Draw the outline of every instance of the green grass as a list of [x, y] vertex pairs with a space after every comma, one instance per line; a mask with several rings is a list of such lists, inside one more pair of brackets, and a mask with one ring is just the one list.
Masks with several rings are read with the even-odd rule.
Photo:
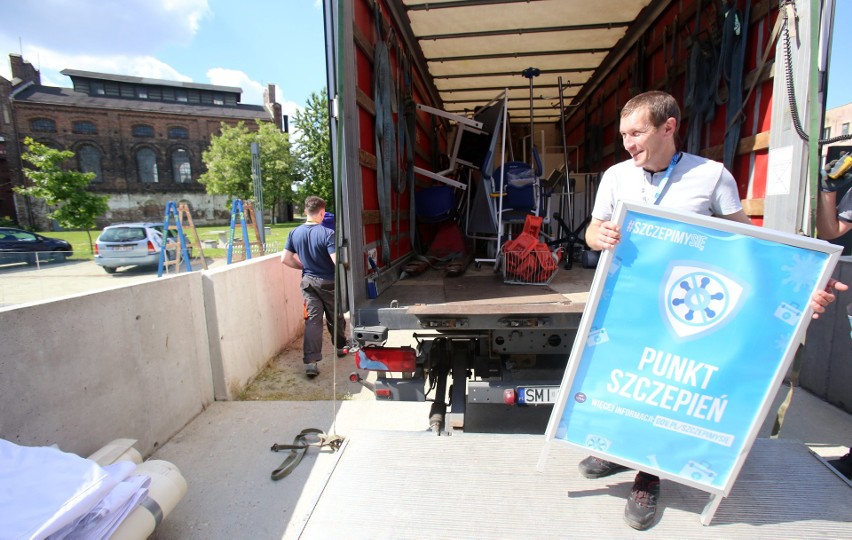
[[[88, 236], [85, 230], [79, 231], [36, 231], [45, 236], [63, 239], [72, 244], [74, 251], [73, 260], [93, 260], [93, 255], [90, 249]], [[270, 252], [282, 251], [288, 233], [304, 221], [300, 220], [292, 222], [275, 224], [271, 225], [271, 231], [265, 239]], [[216, 231], [229, 232], [230, 224], [195, 227], [201, 241], [208, 240], [218, 240], [219, 236]], [[227, 254], [227, 248], [204, 248], [204, 255], [209, 258], [225, 258]], [[96, 241], [102, 229], [90, 230], [92, 242]], [[242, 235], [241, 226], [238, 222], [235, 227], [235, 237], [239, 239]], [[248, 237], [254, 240], [254, 233], [250, 228]], [[190, 240], [194, 239], [190, 235]]]

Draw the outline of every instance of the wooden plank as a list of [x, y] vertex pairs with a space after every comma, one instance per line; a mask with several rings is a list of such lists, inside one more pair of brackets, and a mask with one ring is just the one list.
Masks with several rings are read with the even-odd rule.
[[[753, 136], [741, 138], [738, 146], [736, 155], [741, 155], [762, 150], [767, 150], [769, 147], [769, 131], [759, 133]], [[724, 145], [718, 145], [704, 149], [700, 154], [704, 157], [718, 161], [722, 161], [724, 154]]]
[[376, 114], [375, 103], [373, 99], [359, 88], [356, 88], [356, 102], [359, 106], [367, 111], [371, 116], [375, 117]]
[[754, 199], [743, 199], [742, 201], [743, 209], [748, 216], [764, 216], [764, 200], [766, 199], [760, 198]]
[[361, 166], [368, 168], [372, 170], [377, 170], [377, 160], [376, 156], [360, 148], [359, 153], [359, 161]]

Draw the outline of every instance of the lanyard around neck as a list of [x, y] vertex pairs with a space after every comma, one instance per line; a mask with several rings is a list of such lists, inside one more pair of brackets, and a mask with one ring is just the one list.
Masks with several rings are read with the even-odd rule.
[[654, 205], [659, 204], [665, 188], [676, 165], [682, 157], [682, 152], [677, 152], [673, 157], [665, 172], [663, 177], [654, 194]]

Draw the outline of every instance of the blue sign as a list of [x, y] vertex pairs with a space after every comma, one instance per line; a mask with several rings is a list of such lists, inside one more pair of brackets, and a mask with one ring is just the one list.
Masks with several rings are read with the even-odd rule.
[[811, 318], [810, 297], [824, 286], [839, 255], [839, 246], [724, 220], [635, 204], [622, 204], [614, 217], [622, 226], [622, 241], [601, 259], [547, 436], [587, 448], [589, 453], [708, 491], [727, 495], [744, 461]]

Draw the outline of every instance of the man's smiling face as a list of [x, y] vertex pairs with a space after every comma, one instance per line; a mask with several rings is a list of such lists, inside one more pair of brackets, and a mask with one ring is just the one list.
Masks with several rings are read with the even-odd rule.
[[673, 141], [675, 118], [670, 118], [659, 127], [652, 126], [647, 109], [639, 109], [621, 119], [619, 128], [624, 147], [632, 157], [634, 165], [653, 171], [661, 171], [667, 167], [674, 154], [675, 149]]

